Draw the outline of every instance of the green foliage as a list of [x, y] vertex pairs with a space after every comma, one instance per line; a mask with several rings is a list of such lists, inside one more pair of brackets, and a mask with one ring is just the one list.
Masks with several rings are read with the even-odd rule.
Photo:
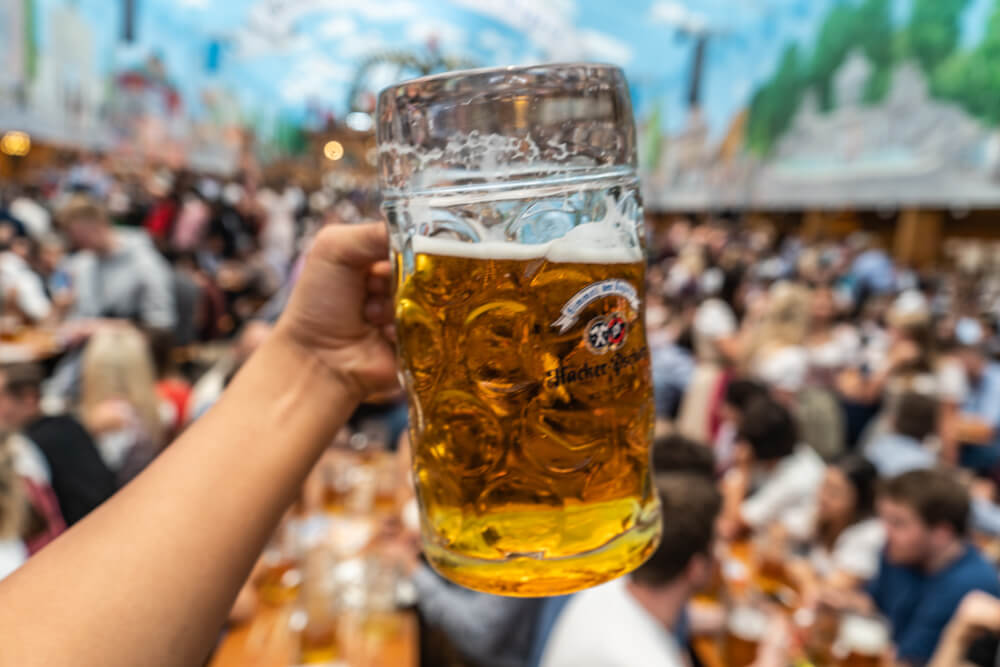
[[906, 30], [909, 52], [926, 72], [930, 74], [954, 52], [959, 42], [961, 29], [960, 24], [961, 15], [969, 0], [914, 0], [911, 18]]
[[892, 81], [892, 70], [891, 66], [884, 66], [873, 70], [866, 84], [862, 97], [863, 103], [867, 105], [876, 105], [885, 99], [890, 89]]
[[787, 49], [780, 65], [770, 80], [757, 90], [751, 101], [746, 138], [749, 149], [760, 154], [770, 151], [790, 125], [799, 104], [807, 90], [815, 93], [820, 110], [826, 112], [836, 108], [834, 80], [837, 72], [851, 53], [860, 49], [873, 67], [863, 91], [862, 102], [873, 105], [884, 100], [891, 87], [894, 63], [906, 58], [913, 58], [927, 74], [933, 95], [956, 102], [985, 122], [1000, 126], [1000, 0], [981, 44], [970, 53], [957, 53], [961, 32], [961, 17], [970, 0], [914, 0], [909, 22], [902, 30], [894, 31], [892, 24], [891, 0], [843, 0], [834, 5], [823, 21], [812, 52], [803, 58], [793, 48]]
[[870, 61], [877, 69], [891, 65], [893, 58], [893, 52], [891, 8], [889, 0], [865, 0], [855, 12], [853, 29], [857, 43], [863, 50]]
[[644, 139], [640, 157], [640, 164], [646, 170], [651, 172], [656, 171], [659, 166], [662, 149], [662, 133], [663, 113], [660, 104], [657, 102], [648, 118], [646, 130], [642, 135]]
[[810, 83], [816, 87], [820, 110], [829, 111], [835, 106], [833, 91], [833, 76], [856, 43], [855, 26], [855, 9], [849, 5], [843, 3], [835, 6], [825, 19], [817, 39], [810, 70]]
[[971, 114], [992, 126], [1000, 126], [1000, 0], [998, 0], [997, 7], [989, 22], [982, 42], [971, 52], [954, 54], [936, 68], [931, 79], [931, 91], [937, 97], [954, 101], [959, 104]]
[[38, 63], [38, 49], [37, 30], [38, 14], [35, 0], [24, 0], [24, 27], [23, 27], [25, 38], [25, 73], [28, 81], [34, 81], [37, 75]]
[[777, 70], [770, 80], [759, 89], [752, 98], [747, 129], [747, 144], [752, 151], [762, 154], [767, 153], [788, 128], [801, 101], [808, 90], [815, 92], [819, 109], [825, 112], [835, 108], [834, 77], [852, 51], [861, 50], [873, 66], [871, 77], [865, 87], [863, 98], [866, 103], [876, 103], [884, 99], [891, 83], [891, 71], [899, 45], [893, 38], [890, 0], [862, 0], [859, 5], [841, 1], [833, 7], [822, 24], [811, 55], [803, 58], [795, 46], [788, 47]]
[[798, 46], [794, 44], [786, 47], [776, 73], [770, 82], [756, 92], [751, 102], [747, 130], [747, 143], [751, 150], [763, 154], [769, 152], [773, 145], [788, 128], [800, 103], [805, 90], [802, 64]]

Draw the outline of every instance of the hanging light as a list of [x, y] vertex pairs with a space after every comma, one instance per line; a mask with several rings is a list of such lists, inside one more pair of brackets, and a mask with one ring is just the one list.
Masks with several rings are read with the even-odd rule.
[[27, 133], [19, 131], [7, 131], [0, 140], [0, 151], [9, 156], [20, 157], [27, 155], [31, 149], [31, 138]]
[[323, 151], [324, 155], [328, 160], [335, 161], [342, 159], [344, 152], [343, 145], [338, 141], [332, 140], [325, 144]]

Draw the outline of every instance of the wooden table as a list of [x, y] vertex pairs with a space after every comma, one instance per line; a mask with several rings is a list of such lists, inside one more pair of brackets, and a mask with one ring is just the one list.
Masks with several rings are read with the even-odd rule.
[[[296, 664], [297, 654], [296, 637], [289, 624], [292, 605], [281, 607], [262, 606], [251, 622], [233, 629], [224, 638], [210, 663], [210, 667], [289, 667]], [[360, 632], [352, 631], [342, 632], [342, 665], [353, 667], [417, 667], [419, 660], [419, 629], [416, 614], [410, 610], [392, 613], [392, 619], [398, 631], [385, 637], [374, 640]]]
[[34, 328], [26, 328], [21, 330], [15, 336], [0, 339], [0, 363], [40, 362], [55, 356], [64, 350], [56, 332], [50, 329]]

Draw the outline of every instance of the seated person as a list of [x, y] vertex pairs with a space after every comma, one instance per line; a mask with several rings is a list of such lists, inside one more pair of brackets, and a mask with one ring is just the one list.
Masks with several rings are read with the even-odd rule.
[[[893, 477], [912, 470], [933, 468], [937, 463], [937, 456], [926, 443], [939, 432], [939, 401], [929, 396], [916, 392], [908, 392], [902, 396], [897, 407], [892, 427], [889, 431], [879, 434], [865, 446], [864, 456], [873, 463], [883, 478]], [[989, 498], [973, 496], [971, 508], [972, 530], [991, 536], [1000, 536], [1000, 507]]]
[[542, 616], [549, 601], [558, 601], [564, 598], [522, 598], [494, 595], [464, 588], [443, 578], [421, 561], [419, 539], [416, 534], [406, 531], [387, 542], [383, 551], [412, 580], [417, 592], [418, 607], [423, 625], [431, 632], [443, 636], [445, 641], [438, 642], [449, 646], [431, 646], [434, 651], [454, 651], [478, 667], [521, 667], [532, 664], [531, 656], [535, 649], [537, 629], [542, 623]]
[[684, 473], [701, 476], [709, 480], [713, 480], [715, 476], [715, 461], [712, 451], [705, 445], [676, 433], [670, 434], [658, 437], [654, 440], [652, 457], [654, 474], [658, 475], [670, 473]]
[[3, 286], [2, 299], [5, 313], [16, 313], [25, 323], [38, 324], [46, 322], [52, 314], [52, 308], [41, 279], [21, 255], [9, 249], [12, 239], [5, 239], [0, 235], [0, 282]]
[[556, 622], [543, 654], [541, 667], [576, 667], [583, 664], [598, 667], [686, 667], [689, 663], [684, 651], [678, 644], [673, 631], [689, 598], [706, 584], [713, 569], [713, 526], [720, 507], [720, 499], [714, 485], [700, 476], [687, 474], [662, 475], [657, 482], [663, 509], [662, 538], [659, 546], [650, 559], [629, 575], [574, 595]]
[[984, 349], [984, 335], [981, 325], [972, 319], [961, 320], [956, 328], [956, 337], [960, 345], [957, 356], [965, 370], [969, 385], [965, 400], [961, 405], [956, 428], [958, 442], [962, 445], [959, 454], [959, 461], [962, 466], [983, 473], [992, 472], [1000, 463], [1000, 363], [989, 360]]
[[144, 232], [120, 230], [113, 227], [103, 206], [86, 196], [78, 195], [73, 197], [59, 212], [58, 221], [79, 251], [70, 258], [67, 265], [76, 297], [71, 319], [127, 319], [144, 329], [172, 330], [176, 323], [176, 317], [170, 267]]
[[970, 512], [969, 494], [948, 470], [933, 469], [912, 471], [888, 481], [883, 488], [879, 503], [879, 513], [885, 525], [887, 539], [877, 575], [866, 586], [866, 595], [849, 594], [832, 596], [828, 601], [835, 606], [856, 608], [865, 611], [877, 610], [889, 620], [899, 661], [904, 664], [924, 664], [930, 659], [944, 629], [966, 594], [977, 590], [1000, 596], [1000, 584], [996, 570], [966, 538]]
[[751, 402], [756, 399], [768, 395], [768, 389], [763, 385], [755, 381], [736, 377], [728, 382], [724, 392], [720, 412], [721, 422], [713, 443], [713, 449], [720, 470], [728, 469], [732, 463], [735, 455], [735, 444], [744, 413]]
[[864, 456], [874, 464], [882, 477], [893, 477], [912, 470], [932, 467], [936, 464], [937, 456], [926, 445], [927, 439], [938, 432], [938, 402], [935, 398], [916, 392], [907, 392], [900, 398], [889, 430], [874, 437], [864, 448]]
[[19, 364], [0, 369], [0, 422], [26, 436], [44, 456], [50, 472], [51, 486], [66, 524], [71, 526], [113, 495], [117, 489], [115, 476], [102, 459], [92, 438], [80, 423], [70, 415], [48, 416], [42, 414], [40, 403], [43, 374], [41, 368], [33, 364]]
[[848, 455], [828, 466], [819, 492], [810, 550], [806, 559], [790, 568], [800, 590], [808, 597], [814, 597], [820, 586], [832, 586], [844, 589], [851, 589], [868, 580], [876, 573], [885, 537], [883, 527], [875, 512], [875, 500], [878, 475], [873, 465], [857, 455]]
[[728, 473], [723, 483], [724, 506], [721, 527], [725, 537], [734, 538], [747, 533], [759, 531], [779, 523], [787, 534], [795, 540], [808, 534], [815, 506], [816, 492], [823, 480], [825, 465], [818, 455], [807, 445], [799, 442], [795, 420], [788, 410], [771, 398], [757, 398], [746, 410], [738, 437], [741, 465]]

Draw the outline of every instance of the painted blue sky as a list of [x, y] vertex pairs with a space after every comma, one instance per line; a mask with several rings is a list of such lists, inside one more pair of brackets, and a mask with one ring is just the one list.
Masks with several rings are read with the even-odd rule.
[[[345, 112], [347, 91], [359, 61], [376, 50], [419, 47], [435, 37], [444, 53], [462, 55], [484, 67], [583, 58], [623, 65], [631, 81], [636, 109], [642, 117], [658, 106], [667, 130], [683, 125], [693, 42], [690, 32], [711, 32], [702, 96], [706, 117], [714, 134], [724, 133], [734, 113], [744, 107], [756, 86], [772, 72], [786, 44], [795, 40], [807, 48], [831, 5], [855, 0], [585, 0], [249, 0], [140, 0], [139, 46], [126, 50], [117, 43], [121, 9], [109, 0], [36, 0], [42, 16], [55, 5], [74, 4], [95, 27], [99, 62], [108, 68], [155, 50], [165, 58], [170, 73], [191, 104], [207, 78], [222, 83], [237, 95], [245, 108], [266, 112], [303, 110], [311, 101], [340, 113]], [[971, 0], [964, 18], [966, 45], [976, 43], [997, 0]], [[211, 40], [226, 44], [219, 71], [206, 72], [206, 51]], [[911, 0], [892, 0], [896, 21], [906, 20]], [[374, 80], [372, 86], [388, 85], [391, 80]], [[44, 31], [39, 34], [44, 50]]]

